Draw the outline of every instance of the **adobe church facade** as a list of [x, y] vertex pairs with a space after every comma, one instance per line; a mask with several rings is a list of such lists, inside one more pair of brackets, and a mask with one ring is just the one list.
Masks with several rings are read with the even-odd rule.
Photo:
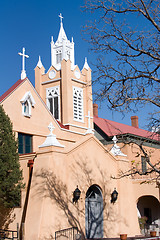
[[[134, 236], [140, 234], [138, 219], [138, 213], [144, 215], [144, 209], [151, 209], [152, 213], [152, 223], [159, 224], [159, 185], [155, 183], [140, 185], [141, 179], [131, 177], [117, 178], [120, 172], [128, 171], [131, 167], [131, 162], [137, 152], [132, 152], [131, 147], [125, 146], [122, 150], [118, 146], [117, 140], [111, 141], [106, 144], [101, 141], [104, 135], [111, 137], [120, 135], [117, 133], [109, 135], [105, 130], [105, 127], [98, 116], [93, 116], [92, 88], [91, 83], [91, 71], [86, 58], [82, 70], [75, 64], [74, 55], [74, 44], [73, 39], [69, 41], [64, 30], [61, 16], [59, 36], [56, 42], [51, 41], [51, 66], [46, 73], [40, 57], [35, 70], [35, 88], [26, 76], [25, 68], [22, 69], [21, 79], [16, 82], [9, 90], [0, 97], [0, 102], [9, 116], [13, 124], [13, 128], [19, 141], [19, 159], [23, 174], [25, 184], [25, 188], [22, 193], [21, 205], [14, 209], [15, 219], [10, 225], [10, 229], [14, 230], [18, 222], [26, 240], [54, 239], [56, 231], [73, 227], [77, 227], [82, 237], [91, 238], [96, 238], [119, 237], [120, 234], [125, 233], [129, 236]], [[156, 149], [154, 155], [154, 161], [156, 161], [159, 152], [158, 141], [156, 138], [152, 141], [156, 144], [148, 149]], [[77, 187], [81, 192], [79, 200], [73, 199], [73, 193]], [[146, 199], [140, 202], [140, 206], [137, 214], [137, 206], [139, 199], [145, 196], [151, 196], [151, 201]], [[114, 201], [111, 197], [111, 195], [115, 189], [118, 194], [118, 198]], [[23, 50], [22, 57], [26, 56]], [[155, 200], [155, 204], [151, 205]]]

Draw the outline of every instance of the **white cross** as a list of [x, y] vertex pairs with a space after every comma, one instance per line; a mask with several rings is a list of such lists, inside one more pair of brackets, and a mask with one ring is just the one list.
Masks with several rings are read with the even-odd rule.
[[22, 67], [21, 76], [21, 80], [25, 79], [26, 77], [25, 64], [25, 57], [28, 58], [30, 57], [27, 55], [25, 55], [25, 48], [23, 48], [23, 52], [22, 53], [18, 53], [21, 57], [22, 55]]
[[53, 122], [51, 122], [48, 127], [48, 128], [50, 131], [51, 136], [53, 133], [52, 132], [55, 128], [52, 123]]
[[86, 116], [88, 119], [88, 127], [90, 130], [91, 126], [91, 119], [92, 119], [94, 118], [90, 116], [90, 111], [88, 111], [88, 116]]
[[61, 12], [59, 16], [61, 20], [61, 24], [62, 23], [62, 19], [63, 19]]

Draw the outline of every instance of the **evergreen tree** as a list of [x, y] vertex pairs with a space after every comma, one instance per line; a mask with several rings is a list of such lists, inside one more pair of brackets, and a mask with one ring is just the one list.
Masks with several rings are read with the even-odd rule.
[[[18, 142], [15, 138], [15, 134], [13, 132], [12, 128], [12, 124], [8, 116], [5, 112], [2, 106], [0, 104], [0, 209], [0, 213], [4, 212], [5, 208], [7, 213], [9, 209], [20, 205], [21, 191], [22, 186], [23, 188], [22, 177], [22, 172], [20, 169], [18, 150]], [[0, 227], [4, 226], [4, 221], [2, 225], [2, 218], [0, 222]], [[3, 216], [4, 218], [7, 216]]]

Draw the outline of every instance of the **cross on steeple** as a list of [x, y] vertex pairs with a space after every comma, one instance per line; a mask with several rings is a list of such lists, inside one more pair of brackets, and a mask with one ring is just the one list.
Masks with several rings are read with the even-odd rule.
[[22, 55], [22, 67], [21, 76], [21, 80], [25, 79], [26, 77], [25, 64], [25, 57], [28, 58], [30, 57], [27, 55], [25, 55], [25, 49], [24, 47], [22, 53], [18, 53], [21, 57]]
[[63, 18], [61, 12], [59, 16], [59, 17], [61, 21], [62, 24], [62, 20]]

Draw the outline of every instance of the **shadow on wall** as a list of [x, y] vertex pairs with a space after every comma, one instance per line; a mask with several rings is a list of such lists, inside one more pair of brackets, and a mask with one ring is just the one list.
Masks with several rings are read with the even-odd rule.
[[[54, 171], [50, 171], [42, 169], [39, 173], [35, 173], [37, 177], [42, 179], [41, 184], [38, 188], [38, 193], [41, 197], [45, 191], [45, 197], [49, 197], [56, 205], [59, 210], [59, 216], [62, 214], [68, 222], [69, 227], [77, 227], [81, 235], [81, 239], [102, 237], [110, 235], [114, 231], [115, 233], [115, 225], [123, 221], [118, 214], [117, 205], [111, 204], [111, 192], [113, 191], [110, 183], [117, 180], [112, 180], [104, 170], [102, 170], [95, 162], [94, 168], [89, 164], [89, 160], [86, 158], [82, 159], [80, 156], [79, 159], [74, 161], [74, 163], [70, 167], [70, 178], [72, 183], [76, 183], [81, 191], [81, 196], [79, 200], [76, 204], [72, 202], [73, 197], [73, 193], [74, 189], [70, 190], [70, 186], [67, 186], [62, 180]], [[58, 223], [56, 231], [63, 229], [65, 227]], [[95, 170], [97, 174], [95, 179]], [[96, 181], [99, 184], [95, 184]], [[85, 222], [85, 228], [84, 225], [84, 220]], [[116, 233], [119, 235], [119, 232]]]
[[0, 229], [4, 229], [7, 230], [9, 226], [15, 219], [15, 214], [11, 214], [13, 213], [13, 208], [6, 208], [2, 206], [4, 205], [0, 204]]

